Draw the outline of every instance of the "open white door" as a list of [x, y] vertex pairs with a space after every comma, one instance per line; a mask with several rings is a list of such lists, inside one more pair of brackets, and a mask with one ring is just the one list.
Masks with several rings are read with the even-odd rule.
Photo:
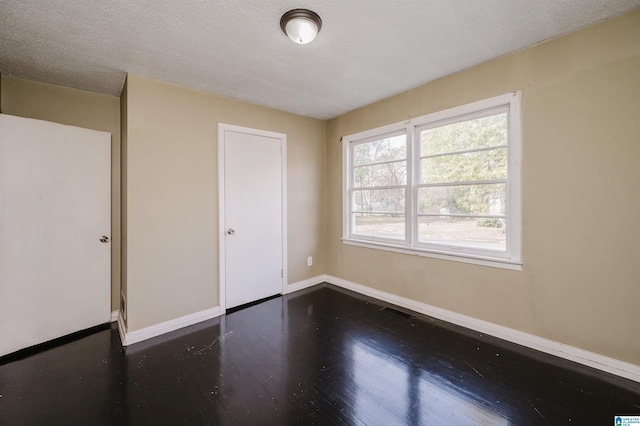
[[106, 322], [110, 320], [110, 139], [109, 133], [0, 114], [0, 356]]
[[230, 308], [281, 293], [286, 277], [285, 259], [286, 247], [285, 240], [284, 189], [284, 169], [285, 135], [221, 124], [219, 135], [221, 162], [221, 271], [221, 307]]

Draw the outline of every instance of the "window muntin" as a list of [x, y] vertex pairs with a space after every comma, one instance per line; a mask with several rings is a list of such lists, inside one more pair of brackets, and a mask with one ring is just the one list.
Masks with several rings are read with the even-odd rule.
[[424, 255], [459, 260], [505, 267], [505, 263], [521, 265], [520, 250], [521, 228], [519, 91], [493, 98], [343, 138], [345, 159], [344, 242], [363, 245], [373, 243], [371, 247], [417, 253]]
[[504, 219], [506, 214], [506, 183], [493, 183], [489, 184], [470, 185], [458, 184], [446, 186], [423, 186], [418, 189], [418, 214], [443, 217], [460, 217], [460, 216]]
[[397, 160], [405, 160], [407, 156], [406, 134], [401, 134], [395, 135], [391, 134], [374, 140], [365, 141], [354, 144], [354, 166], [360, 166], [370, 164], [377, 164]]
[[429, 184], [457, 182], [466, 182], [482, 180], [486, 181], [501, 180], [507, 179], [507, 147], [502, 148], [493, 148], [480, 151], [473, 151], [461, 153], [444, 154], [433, 157], [421, 157], [420, 167], [421, 173], [421, 183]]
[[376, 240], [382, 240], [389, 239], [397, 241], [406, 239], [406, 207], [408, 175], [407, 136], [405, 132], [396, 132], [375, 138], [355, 142], [351, 145], [352, 151], [352, 160], [350, 177], [351, 183], [350, 199], [351, 211], [351, 235]]
[[406, 224], [404, 215], [390, 215], [374, 213], [354, 213], [354, 219], [355, 223], [354, 230], [354, 235], [364, 236], [379, 240], [388, 239], [392, 239], [400, 241], [404, 241]]
[[407, 161], [404, 159], [400, 161], [387, 162], [361, 166], [355, 166], [354, 185], [355, 188], [370, 187], [387, 187], [401, 185], [406, 185], [407, 181]]
[[500, 108], [484, 117], [485, 112], [481, 112], [480, 118], [475, 113], [442, 122], [436, 122], [425, 126], [421, 132], [420, 144], [421, 148], [421, 155], [427, 156], [457, 152], [462, 152], [501, 146], [506, 148], [508, 127], [506, 108]]

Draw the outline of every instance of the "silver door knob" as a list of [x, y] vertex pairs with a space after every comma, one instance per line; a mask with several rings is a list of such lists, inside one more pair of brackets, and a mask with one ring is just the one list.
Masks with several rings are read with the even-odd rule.
[[230, 235], [231, 235], [235, 234], [235, 230], [234, 230], [230, 228], [230, 229], [227, 230], [227, 234]]
[[105, 243], [109, 242], [109, 237], [105, 236], [103, 236], [100, 238], [100, 242]]

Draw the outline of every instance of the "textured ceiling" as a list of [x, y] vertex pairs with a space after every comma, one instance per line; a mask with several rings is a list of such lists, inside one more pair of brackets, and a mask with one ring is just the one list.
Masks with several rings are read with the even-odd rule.
[[[125, 76], [129, 72], [304, 115], [326, 119], [447, 75], [638, 7], [640, 0], [326, 0], [217, 0], [0, 0], [0, 71], [7, 75], [114, 95], [120, 95]], [[296, 45], [280, 31], [279, 20], [284, 12], [294, 8], [310, 8], [323, 18], [322, 29], [317, 39], [309, 45]]]

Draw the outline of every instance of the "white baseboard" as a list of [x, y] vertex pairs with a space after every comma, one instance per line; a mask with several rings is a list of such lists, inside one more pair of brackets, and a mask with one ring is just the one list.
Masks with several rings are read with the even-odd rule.
[[136, 343], [167, 333], [175, 330], [195, 324], [221, 315], [220, 307], [215, 307], [171, 320], [138, 330], [127, 333], [121, 315], [118, 320], [118, 327], [123, 347]]
[[640, 366], [628, 363], [612, 358], [520, 331], [481, 320], [382, 291], [332, 276], [326, 275], [323, 280], [332, 284], [364, 295], [402, 307], [448, 322], [543, 352], [626, 378], [640, 383]]
[[305, 280], [290, 284], [287, 286], [285, 292], [282, 294], [287, 294], [308, 288], [321, 283], [327, 281], [327, 275], [323, 274], [324, 275], [319, 275]]
[[118, 320], [119, 312], [119, 310], [115, 310], [111, 312], [111, 322], [114, 322]]
[[[118, 320], [118, 327], [123, 347], [154, 337], [200, 322], [219, 316], [223, 313], [219, 306], [211, 309], [188, 315], [172, 320], [142, 329], [131, 332], [126, 332], [122, 317], [118, 315], [118, 311], [112, 311], [112, 321]], [[320, 275], [305, 280], [288, 285], [284, 294], [295, 292], [321, 283], [326, 281], [326, 275]]]

